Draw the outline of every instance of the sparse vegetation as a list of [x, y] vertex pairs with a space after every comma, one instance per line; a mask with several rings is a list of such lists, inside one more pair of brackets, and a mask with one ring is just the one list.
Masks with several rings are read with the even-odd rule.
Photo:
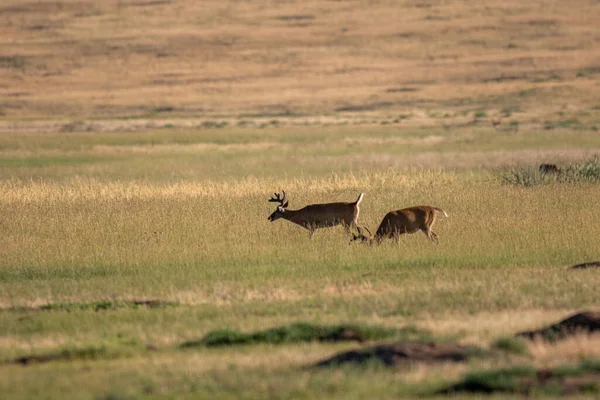
[[547, 173], [541, 172], [537, 166], [509, 167], [499, 168], [493, 172], [495, 177], [503, 184], [507, 184], [526, 187], [530, 187], [547, 184], [566, 183], [572, 184], [581, 183], [593, 183], [600, 182], [600, 159], [596, 156], [586, 161], [571, 164], [554, 173]]

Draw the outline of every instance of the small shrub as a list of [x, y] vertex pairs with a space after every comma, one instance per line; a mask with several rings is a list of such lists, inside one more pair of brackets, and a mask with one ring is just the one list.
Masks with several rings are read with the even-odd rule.
[[600, 159], [597, 155], [596, 157], [582, 163], [570, 165], [565, 171], [565, 179], [569, 181], [577, 182], [581, 181], [596, 182], [600, 182]]
[[485, 110], [477, 110], [474, 115], [476, 119], [477, 118], [483, 118], [487, 117], [487, 111]]
[[540, 173], [537, 167], [505, 167], [494, 171], [496, 177], [501, 184], [513, 185], [516, 186], [531, 187], [552, 182], [552, 178], [550, 176]]

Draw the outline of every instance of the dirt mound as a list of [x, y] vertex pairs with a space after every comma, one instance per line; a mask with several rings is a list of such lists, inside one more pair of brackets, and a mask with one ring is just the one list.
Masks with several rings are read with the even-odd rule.
[[600, 392], [600, 372], [595, 365], [582, 366], [552, 370], [548, 369], [537, 370], [532, 367], [514, 367], [510, 369], [503, 369], [471, 373], [460, 382], [438, 392], [438, 394], [456, 394], [460, 392], [492, 394], [498, 392], [529, 395], [531, 393], [541, 394], [564, 395], [582, 393], [595, 393]]
[[538, 330], [519, 332], [514, 336], [530, 339], [540, 338], [545, 340], [552, 341], [563, 338], [570, 335], [581, 333], [591, 333], [600, 332], [600, 311], [585, 311], [571, 316], [557, 323]]
[[569, 268], [570, 269], [583, 269], [596, 268], [600, 268], [600, 261], [594, 261], [592, 262], [588, 262], [575, 265]]
[[379, 345], [358, 350], [344, 352], [322, 361], [316, 364], [317, 367], [323, 367], [336, 366], [348, 364], [366, 364], [374, 362], [381, 363], [386, 366], [391, 367], [412, 362], [430, 362], [451, 361], [458, 362], [467, 360], [470, 357], [484, 352], [478, 348], [449, 343], [442, 343], [413, 341]]

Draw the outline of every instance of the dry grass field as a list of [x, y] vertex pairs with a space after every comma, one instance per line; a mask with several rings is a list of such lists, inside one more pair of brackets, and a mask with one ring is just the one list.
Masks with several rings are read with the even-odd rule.
[[[516, 332], [544, 327], [581, 310], [600, 310], [599, 269], [571, 270], [569, 265], [600, 260], [600, 167], [600, 48], [600, 1], [513, 1], [417, 0], [395, 1], [189, 1], [167, 0], [83, 1], [30, 1], [0, 0], [0, 286], [0, 397], [104, 399], [175, 398], [382, 399], [404, 397], [448, 398], [442, 390], [458, 382], [484, 382], [498, 392], [494, 399], [520, 395], [596, 397], [600, 390], [594, 383], [571, 390], [577, 382], [600, 375], [600, 336], [580, 333], [557, 341], [513, 339]], [[268, 198], [283, 189], [288, 193], [291, 210], [313, 203], [354, 200], [362, 191], [360, 221], [373, 231], [387, 211], [423, 204], [444, 208], [450, 217], [439, 217], [433, 229], [441, 240], [437, 246], [420, 233], [372, 246], [352, 242], [342, 227], [319, 230], [311, 240], [307, 231], [284, 220], [266, 221], [275, 208]], [[375, 361], [365, 365], [318, 368], [313, 365], [340, 352], [406, 340], [475, 346], [467, 361], [405, 362], [390, 369]], [[278, 334], [257, 332], [302, 323], [343, 327], [342, 340], [363, 328], [365, 339], [337, 342], [297, 339], [307, 332]], [[536, 167], [546, 162], [561, 166], [561, 175], [541, 176]], [[526, 386], [533, 376], [548, 376], [548, 370], [558, 378], [545, 386]], [[205, 343], [216, 336], [227, 345], [211, 347]], [[234, 341], [254, 332], [254, 339], [237, 346]]]

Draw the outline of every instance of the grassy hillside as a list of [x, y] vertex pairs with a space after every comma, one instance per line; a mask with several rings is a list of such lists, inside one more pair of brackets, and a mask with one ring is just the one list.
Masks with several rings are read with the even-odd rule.
[[509, 118], [517, 111], [521, 122], [562, 119], [562, 113], [586, 120], [591, 112], [597, 122], [599, 90], [598, 26], [599, 3], [590, 0], [564, 1], [442, 1], [268, 1], [106, 1], [102, 2], [71, 0], [38, 2], [4, 1], [0, 10], [6, 22], [0, 29], [0, 95], [3, 99], [0, 113], [9, 120], [20, 119], [192, 118], [200, 123], [209, 117], [231, 118], [237, 122], [247, 117], [285, 118], [303, 122], [323, 119], [330, 122], [368, 118], [390, 121], [404, 118], [415, 125], [460, 122], [465, 113]]

